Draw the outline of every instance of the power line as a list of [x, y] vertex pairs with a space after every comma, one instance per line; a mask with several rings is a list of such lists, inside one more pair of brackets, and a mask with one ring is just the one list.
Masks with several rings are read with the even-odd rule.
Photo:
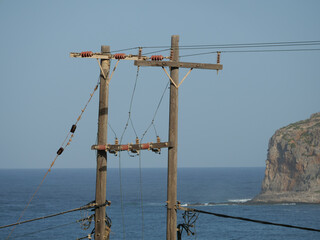
[[179, 48], [182, 50], [188, 50], [207, 49], [215, 49], [234, 48], [240, 48], [238, 49], [245, 48], [258, 48], [277, 47], [286, 47], [305, 46], [311, 46], [320, 45], [320, 42], [316, 43], [309, 43], [303, 44], [305, 43], [289, 44], [263, 44], [253, 45], [249, 44], [225, 45], [220, 45], [205, 46], [193, 47]]
[[116, 52], [127, 51], [132, 50], [139, 49], [139, 47], [131, 47], [133, 48], [129, 48], [114, 50], [110, 52], [112, 53]]
[[99, 208], [108, 204], [108, 202], [105, 203], [100, 205], [90, 204], [77, 208], [61, 212], [53, 214], [40, 217], [23, 221], [22, 221], [15, 223], [2, 226], [0, 226], [0, 229], [7, 228], [13, 226], [19, 225], [31, 222], [41, 220], [58, 216], [77, 211], [84, 210], [92, 208]]
[[85, 221], [90, 219], [90, 217], [86, 217], [88, 218], [85, 218], [78, 220], [67, 223], [54, 226], [38, 230], [39, 231], [30, 232], [23, 234], [15, 236], [14, 235], [14, 239], [18, 238], [22, 238], [23, 237], [28, 236], [42, 232], [50, 230], [59, 228], [71, 225], [77, 223]]
[[[84, 113], [94, 94], [97, 90], [101, 81], [98, 80], [96, 85], [84, 107], [81, 111], [81, 112], [76, 121], [72, 126], [70, 131], [69, 131], [60, 147], [57, 152], [56, 155], [47, 171], [31, 197], [21, 213], [17, 221], [17, 223], [12, 229], [7, 237], [8, 240], [10, 236], [24, 215], [27, 209], [38, 192], [44, 181], [49, 173], [53, 167], [55, 163], [58, 158], [63, 152], [71, 143], [74, 136], [75, 131], [77, 127], [78, 122], [81, 120], [82, 116]], [[67, 141], [68, 137], [70, 139]]]
[[[310, 41], [296, 41], [276, 42], [246, 43], [241, 43], [219, 44], [199, 44], [187, 45], [183, 45], [178, 48], [181, 50], [186, 50], [207, 49], [211, 49], [218, 48], [216, 49], [231, 48], [245, 48], [278, 47], [286, 47], [305, 46], [309, 46], [320, 45], [320, 40], [314, 40]], [[155, 53], [167, 51], [171, 49], [171, 46], [144, 46], [140, 48], [149, 49], [162, 49], [150, 52], [145, 53], [145, 55], [147, 55]], [[139, 47], [133, 47], [131, 48], [121, 49], [113, 51], [111, 52], [116, 52], [123, 51], [139, 49]], [[300, 51], [302, 50], [297, 50]]]
[[306, 48], [304, 49], [270, 49], [252, 50], [235, 50], [227, 51], [229, 50], [223, 51], [214, 51], [197, 53], [193, 54], [181, 55], [180, 58], [187, 57], [204, 55], [215, 54], [218, 52], [225, 53], [259, 53], [268, 52], [293, 52], [312, 51], [319, 51], [320, 49], [320, 48], [312, 49]]
[[320, 41], [297, 41], [293, 42], [274, 42], [254, 43], [238, 43], [224, 44], [220, 44], [200, 45], [192, 45], [180, 46], [180, 50], [182, 48], [217, 48], [236, 47], [240, 48], [243, 47], [252, 47], [275, 46], [287, 46], [306, 45], [319, 45], [320, 43]]
[[202, 213], [204, 214], [213, 215], [217, 217], [228, 218], [235, 219], [243, 221], [252, 222], [261, 224], [278, 226], [282, 227], [299, 229], [302, 230], [311, 231], [320, 232], [320, 229], [317, 229], [305, 227], [295, 226], [293, 225], [276, 223], [265, 221], [252, 219], [240, 217], [238, 217], [222, 214], [210, 212], [205, 211], [191, 208], [180, 208], [180, 210], [183, 210], [193, 212]]
[[[208, 47], [225, 47], [236, 46], [240, 47], [247, 46], [268, 45], [282, 45], [280, 46], [287, 45], [287, 46], [294, 45], [316, 45], [320, 44], [320, 40], [310, 40], [308, 41], [294, 41], [274, 42], [267, 42], [243, 43], [239, 43], [219, 44], [202, 44], [184, 45], [180, 45], [180, 49], [185, 48], [189, 48]], [[163, 46], [142, 46], [142, 48], [147, 49], [157, 49], [166, 48], [171, 49], [171, 46], [165, 45]], [[130, 47], [132, 48], [121, 49], [113, 51], [112, 52], [122, 51], [138, 49], [140, 47]]]
[[148, 55], [152, 54], [157, 53], [168, 51], [170, 50], [170, 48], [166, 48], [166, 49], [154, 51], [145, 53], [142, 55]]

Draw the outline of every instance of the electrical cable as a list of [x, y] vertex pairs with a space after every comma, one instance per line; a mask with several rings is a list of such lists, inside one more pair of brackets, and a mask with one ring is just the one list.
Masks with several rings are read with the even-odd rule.
[[[131, 114], [134, 96], [135, 94], [137, 83], [138, 80], [140, 67], [138, 65], [136, 75], [135, 82], [131, 97], [130, 103], [129, 105], [128, 118], [123, 131], [120, 138], [120, 145], [122, 144], [123, 138], [126, 131], [128, 127], [130, 121], [132, 127], [135, 133], [135, 134], [137, 138], [137, 134], [135, 129], [131, 118]], [[125, 239], [125, 225], [123, 201], [122, 181], [122, 173], [121, 168], [122, 170], [121, 161], [121, 152], [119, 152], [119, 174], [120, 192], [120, 201], [122, 218], [123, 234], [123, 239]]]
[[23, 234], [12, 237], [15, 239], [24, 237], [36, 234], [42, 232], [54, 229], [60, 228], [71, 225], [77, 223], [77, 221], [73, 221], [75, 222], [70, 222], [68, 223], [55, 226], [43, 229], [36, 231]]
[[92, 208], [98, 208], [102, 206], [104, 206], [108, 204], [108, 202], [105, 203], [97, 206], [90, 204], [77, 208], [61, 212], [53, 214], [40, 217], [23, 221], [11, 224], [0, 226], [0, 229], [7, 228], [13, 226], [19, 225], [31, 222], [41, 220], [58, 216], [77, 211], [84, 210]]
[[117, 134], [116, 133], [109, 122], [108, 121], [108, 125], [109, 127], [112, 131], [115, 137], [116, 140], [117, 138]]
[[215, 49], [234, 48], [239, 48], [237, 49], [246, 48], [260, 48], [279, 47], [285, 47], [304, 46], [309, 46], [320, 45], [320, 41], [319, 43], [315, 43], [299, 44], [288, 44], [284, 45], [280, 44], [276, 44], [268, 45], [270, 44], [262, 45], [264, 44], [258, 45], [233, 45], [227, 46], [229, 45], [223, 46], [218, 46], [200, 47], [191, 47], [185, 48], [181, 47], [178, 49], [183, 50], [188, 50], [207, 49]]
[[[31, 197], [23, 210], [20, 215], [17, 221], [17, 223], [19, 223], [28, 207], [39, 190], [48, 174], [51, 170], [55, 163], [57, 159], [62, 153], [70, 144], [74, 136], [74, 133], [76, 129], [77, 125], [86, 109], [94, 94], [98, 88], [98, 87], [100, 83], [100, 79], [98, 79], [98, 81], [95, 87], [88, 100], [77, 119], [75, 123], [76, 124], [73, 124], [71, 128], [58, 151], [49, 168], [42, 179], [40, 183]], [[12, 228], [6, 239], [9, 239], [10, 236], [15, 229], [18, 224]], [[69, 137], [69, 141], [65, 144], [65, 142]], [[71, 132], [71, 137], [70, 135]]]
[[268, 52], [292, 52], [309, 51], [319, 51], [320, 49], [264, 49], [260, 50], [235, 50], [227, 51], [229, 50], [223, 51], [214, 51], [198, 53], [193, 54], [181, 55], [180, 58], [195, 56], [205, 55], [212, 54], [216, 54], [217, 52], [226, 53], [259, 53]]
[[135, 82], [133, 90], [131, 97], [130, 103], [129, 105], [128, 118], [126, 123], [124, 129], [120, 138], [120, 144], [121, 144], [125, 133], [129, 124], [129, 120], [130, 121], [136, 136], [137, 138], [137, 134], [135, 129], [133, 125], [133, 123], [131, 119], [131, 114], [133, 102], [134, 97], [136, 89], [138, 77], [139, 77], [139, 71], [140, 67], [138, 65], [137, 69], [136, 78], [135, 77]]
[[[220, 44], [202, 44], [184, 45], [180, 45], [179, 47], [180, 49], [187, 48], [198, 48], [202, 47], [202, 48], [206, 47], [208, 48], [213, 47], [222, 48], [220, 47], [235, 46], [242, 47], [246, 46], [247, 47], [259, 45], [279, 45], [283, 46], [298, 45], [298, 44], [303, 45], [315, 44], [316, 45], [320, 44], [320, 40], [310, 40], [308, 41], [291, 41], [279, 42], [275, 42], [249, 43], [240, 43]], [[150, 49], [155, 48], [153, 49], [160, 48], [166, 48], [171, 49], [171, 46], [144, 46], [141, 48]]]
[[[154, 122], [155, 119], [157, 115], [158, 111], [160, 107], [165, 94], [167, 90], [170, 83], [170, 82], [169, 80], [165, 87], [160, 99], [158, 103], [157, 107], [155, 111], [151, 122], [145, 131], [142, 135], [141, 141], [142, 141], [152, 125], [154, 126], [155, 129], [155, 127]], [[156, 136], [157, 134], [156, 128], [155, 130]]]
[[132, 47], [130, 48], [120, 49], [111, 51], [111, 53], [118, 52], [127, 51], [132, 50], [139, 49], [139, 47]]
[[[211, 49], [236, 48], [240, 49], [243, 48], [247, 48], [278, 47], [288, 47], [303, 46], [307, 46], [320, 45], [320, 41], [318, 40], [313, 40], [311, 41], [293, 41], [277, 42], [245, 43], [241, 43], [219, 44], [201, 44], [187, 45], [183, 45], [179, 46], [180, 51], [181, 50], [188, 50], [207, 49]], [[154, 51], [145, 53], [144, 55], [150, 55], [150, 54], [162, 52], [167, 51], [171, 49], [171, 46], [145, 46], [141, 47], [135, 47], [123, 49], [113, 51], [111, 52], [116, 52], [129, 50], [133, 50], [141, 48], [148, 49], [161, 49]], [[299, 50], [297, 51], [301, 51], [303, 50]]]
[[205, 211], [191, 208], [181, 208], [179, 209], [191, 212], [203, 213], [204, 214], [213, 215], [217, 217], [228, 218], [235, 219], [243, 221], [252, 222], [261, 224], [278, 226], [282, 227], [299, 229], [302, 230], [311, 231], [320, 232], [320, 229], [317, 229], [305, 227], [296, 226], [287, 224], [282, 224], [265, 221], [260, 220], [256, 220], [242, 217], [238, 217], [222, 214]]
[[170, 50], [172, 49], [170, 48], [166, 48], [166, 49], [154, 51], [145, 53], [142, 55], [148, 55], [156, 53], [163, 52]]
[[15, 236], [14, 235], [14, 239], [21, 238], [27, 236], [33, 235], [38, 233], [50, 230], [59, 228], [71, 225], [77, 223], [87, 220], [87, 218], [83, 218], [83, 219], [78, 220], [63, 224], [50, 227], [36, 231], [23, 234]]
[[[141, 209], [142, 230], [142, 240], [144, 239], [144, 215], [143, 198], [143, 194], [142, 175], [142, 166], [141, 153], [139, 153], [139, 177], [140, 191]], [[152, 120], [150, 124], [145, 131], [142, 136], [140, 140], [140, 142], [142, 142], [146, 134], [152, 125], [154, 128], [156, 136], [158, 136], [155, 125], [154, 126], [154, 121], [161, 104], [166, 91], [167, 91], [170, 81], [168, 81], [162, 94], [159, 102], [156, 109]]]

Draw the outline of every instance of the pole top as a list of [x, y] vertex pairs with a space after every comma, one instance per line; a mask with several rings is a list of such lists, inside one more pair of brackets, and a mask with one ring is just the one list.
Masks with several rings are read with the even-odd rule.
[[102, 45], [101, 48], [101, 52], [104, 53], [110, 53], [110, 46]]

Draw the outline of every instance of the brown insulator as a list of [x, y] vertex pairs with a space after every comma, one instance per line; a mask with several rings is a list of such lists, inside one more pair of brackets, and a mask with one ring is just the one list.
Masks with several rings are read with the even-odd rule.
[[77, 126], [75, 125], [76, 124], [72, 125], [70, 132], [73, 133], [75, 132]]
[[115, 138], [115, 145], [119, 145], [119, 141], [118, 138]]
[[61, 155], [64, 150], [63, 146], [62, 148], [61, 146], [57, 152], [57, 155]]
[[81, 57], [92, 57], [93, 56], [93, 52], [91, 51], [83, 51], [85, 52], [81, 52]]
[[220, 56], [221, 52], [217, 52], [217, 64], [220, 64]]
[[119, 59], [125, 59], [126, 58], [126, 54], [124, 53], [118, 53], [113, 55], [115, 59], [121, 60]]
[[160, 143], [160, 138], [161, 137], [157, 136], [157, 143]]
[[151, 60], [156, 61], [161, 61], [165, 58], [161, 55], [152, 55], [151, 58]]
[[136, 144], [140, 144], [140, 141], [138, 137], [136, 137]]
[[142, 57], [142, 47], [139, 47], [138, 59], [141, 59]]

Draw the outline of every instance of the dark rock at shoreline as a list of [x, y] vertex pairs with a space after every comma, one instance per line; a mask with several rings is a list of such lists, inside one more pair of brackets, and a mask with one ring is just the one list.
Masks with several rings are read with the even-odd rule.
[[301, 203], [320, 203], [320, 113], [315, 113], [308, 119], [291, 124], [276, 131], [269, 142], [268, 155], [266, 162], [265, 176], [262, 185], [261, 193], [250, 202], [255, 203], [290, 203], [294, 202]]

